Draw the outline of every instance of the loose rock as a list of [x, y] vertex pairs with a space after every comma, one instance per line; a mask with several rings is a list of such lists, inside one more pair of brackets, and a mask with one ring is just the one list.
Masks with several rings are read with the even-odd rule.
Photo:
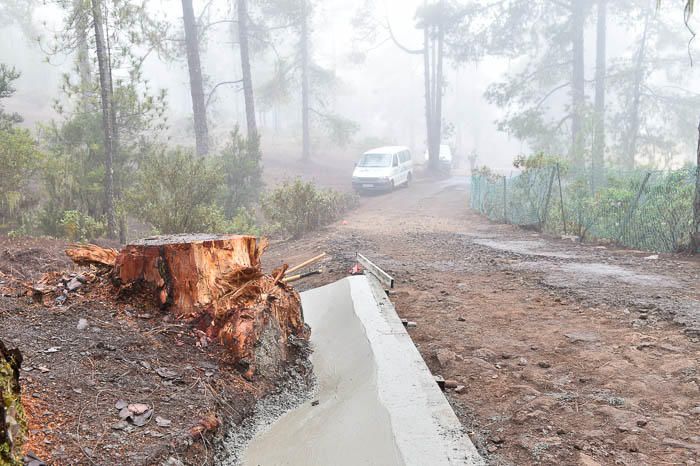
[[447, 349], [441, 348], [436, 351], [436, 357], [439, 363], [442, 368], [447, 368], [454, 361], [456, 357], [456, 353], [452, 351]]

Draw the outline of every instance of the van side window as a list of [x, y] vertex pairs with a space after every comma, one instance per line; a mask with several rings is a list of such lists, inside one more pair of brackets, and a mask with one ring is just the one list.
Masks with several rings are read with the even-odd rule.
[[398, 166], [398, 158], [396, 154], [394, 154], [393, 159], [393, 166], [396, 167]]
[[400, 163], [404, 164], [407, 160], [406, 157], [406, 153], [407, 152], [403, 151], [399, 154]]

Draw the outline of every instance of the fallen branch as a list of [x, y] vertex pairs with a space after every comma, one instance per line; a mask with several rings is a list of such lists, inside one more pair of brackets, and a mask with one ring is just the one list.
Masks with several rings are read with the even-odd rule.
[[66, 255], [74, 262], [79, 265], [85, 266], [93, 264], [96, 265], [101, 265], [110, 267], [114, 267], [118, 253], [115, 249], [109, 248], [103, 248], [93, 244], [71, 244], [65, 251]]

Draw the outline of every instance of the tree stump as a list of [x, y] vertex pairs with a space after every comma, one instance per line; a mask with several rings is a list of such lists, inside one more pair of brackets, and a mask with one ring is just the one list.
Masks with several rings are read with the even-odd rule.
[[268, 374], [286, 359], [290, 336], [308, 339], [308, 330], [304, 324], [299, 296], [294, 290], [280, 281], [285, 269], [266, 275], [262, 272], [260, 258], [268, 243], [253, 236], [230, 235], [176, 235], [148, 238], [127, 246], [116, 256], [113, 277], [121, 289], [149, 290], [158, 305], [175, 313], [178, 317], [195, 321], [210, 338], [218, 338], [230, 349], [235, 361], [242, 364], [250, 375], [258, 369]]
[[8, 350], [0, 339], [0, 465], [22, 465], [22, 445], [26, 435], [27, 425], [21, 402], [19, 378], [22, 359], [21, 353], [17, 349]]

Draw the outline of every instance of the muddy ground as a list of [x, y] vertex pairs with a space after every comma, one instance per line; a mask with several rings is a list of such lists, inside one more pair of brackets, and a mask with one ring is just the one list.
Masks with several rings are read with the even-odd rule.
[[294, 262], [324, 249], [333, 255], [324, 275], [310, 278], [298, 287], [314, 287], [344, 276], [359, 250], [394, 275], [398, 283], [391, 296], [401, 317], [418, 323], [410, 333], [432, 372], [457, 381], [466, 387], [460, 394], [449, 390], [447, 396], [475, 444], [491, 464], [628, 464], [694, 464], [700, 461], [700, 262], [686, 257], [625, 250], [552, 238], [506, 225], [493, 224], [468, 209], [466, 179], [453, 179], [436, 183], [421, 182], [387, 195], [365, 197], [361, 207], [336, 225], [305, 239], [275, 244], [267, 257], [271, 266], [284, 259]]
[[[94, 269], [74, 267], [64, 253], [66, 242], [49, 239], [13, 239], [0, 236], [0, 337], [8, 347], [19, 347], [24, 357], [21, 375], [23, 402], [28, 418], [30, 436], [26, 452], [50, 465], [91, 465], [212, 464], [221, 438], [230, 425], [240, 424], [251, 415], [259, 399], [278, 390], [279, 380], [305, 380], [310, 372], [301, 359], [273, 382], [256, 376], [253, 380], [244, 378], [221, 346], [206, 339], [204, 334], [173, 318], [171, 313], [161, 311], [148, 300], [115, 299], [116, 290], [107, 276]], [[48, 293], [39, 298], [28, 294], [26, 285], [39, 282], [48, 273], [47, 287], [78, 274], [88, 281], [59, 302], [55, 293]]]
[[[700, 461], [700, 383], [699, 368], [700, 262], [691, 258], [624, 250], [552, 238], [510, 226], [493, 224], [468, 209], [466, 180], [457, 178], [436, 183], [424, 181], [386, 195], [364, 197], [360, 207], [336, 224], [299, 240], [274, 241], [264, 260], [267, 271], [284, 261], [294, 264], [324, 250], [332, 255], [323, 273], [296, 284], [301, 290], [328, 283], [346, 275], [356, 252], [364, 253], [396, 277], [397, 285], [391, 296], [400, 315], [418, 324], [409, 331], [433, 373], [454, 379], [466, 387], [459, 393], [448, 391], [447, 396], [473, 441], [491, 464], [694, 464]], [[165, 317], [123, 302], [119, 306], [76, 298], [63, 306], [44, 306], [11, 294], [15, 280], [32, 280], [47, 271], [70, 268], [62, 252], [65, 243], [49, 240], [1, 240], [0, 247], [0, 287], [7, 296], [0, 297], [0, 324], [5, 342], [19, 344], [26, 357], [23, 379], [32, 422], [31, 449], [52, 464], [149, 464], [170, 458], [201, 465], [214, 448], [209, 438], [191, 440], [187, 432], [213, 412], [234, 421], [242, 420], [269, 386], [252, 384], [221, 365], [218, 347], [198, 347], [195, 335]], [[155, 412], [146, 427], [122, 426], [114, 406], [118, 400], [148, 404]], [[88, 321], [88, 329], [76, 329], [81, 317]], [[155, 422], [156, 416], [172, 422], [164, 427]]]

